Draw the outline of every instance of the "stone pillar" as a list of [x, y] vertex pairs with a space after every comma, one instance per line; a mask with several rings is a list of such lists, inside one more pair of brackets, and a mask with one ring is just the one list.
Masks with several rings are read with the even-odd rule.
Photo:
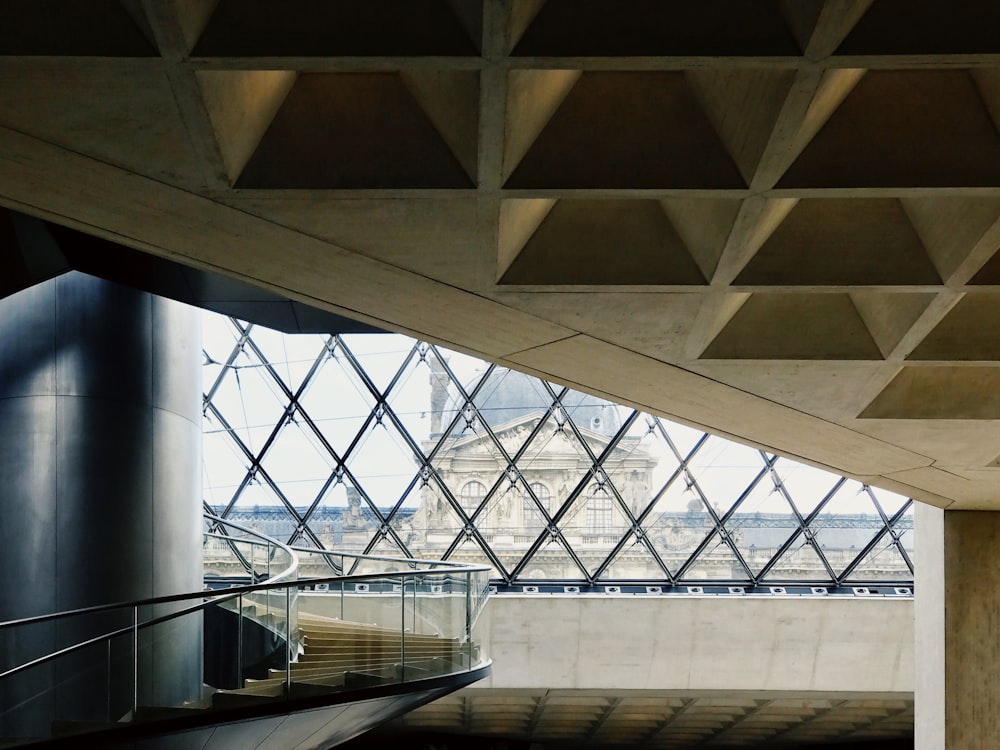
[[[200, 315], [193, 308], [78, 273], [69, 273], [0, 300], [0, 568], [6, 577], [0, 589], [0, 621], [98, 605], [194, 591], [201, 589], [201, 498]], [[4, 733], [35, 737], [53, 717], [72, 720], [118, 720], [132, 706], [132, 639], [123, 637], [112, 644], [60, 660], [4, 686], [0, 706], [22, 708], [3, 714]], [[200, 617], [139, 634], [142, 679], [137, 689], [141, 705], [167, 704], [198, 696], [201, 684]], [[3, 633], [0, 644], [6, 664], [23, 661], [117, 627], [132, 616], [122, 613]]]
[[918, 551], [916, 564], [915, 639], [916, 680], [915, 691], [915, 750], [965, 750], [969, 748], [1000, 747], [1000, 557], [1000, 513], [983, 511], [945, 511], [918, 503], [915, 516]]

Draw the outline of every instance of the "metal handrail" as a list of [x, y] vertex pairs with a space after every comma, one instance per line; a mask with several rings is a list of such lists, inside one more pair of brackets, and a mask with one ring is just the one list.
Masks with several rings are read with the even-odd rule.
[[[491, 572], [490, 566], [468, 563], [461, 563], [439, 560], [428, 560], [417, 558], [409, 558], [369, 555], [304, 547], [291, 547], [292, 551], [296, 553], [329, 557], [351, 558], [359, 562], [366, 561], [405, 563], [411, 572], [424, 573], [441, 573], [451, 570], [464, 572]], [[337, 575], [337, 580], [351, 579], [360, 575], [372, 575], [370, 574], [342, 574]], [[429, 570], [416, 570], [419, 565], [428, 566]], [[397, 573], [393, 571], [378, 575], [391, 575]], [[300, 579], [313, 582], [314, 579]], [[330, 563], [331, 567], [336, 570], [336, 566]]]
[[[304, 579], [300, 581], [281, 581], [273, 583], [250, 584], [243, 586], [231, 586], [224, 589], [224, 593], [234, 595], [279, 589], [303, 583], [311, 585], [340, 582], [360, 582], [394, 576], [426, 576], [441, 574], [442, 570], [400, 570], [382, 572]], [[0, 629], [10, 627], [47, 621], [76, 615], [170, 603], [206, 597], [206, 591], [202, 591], [150, 598], [114, 604], [110, 604], [12, 620], [0, 623]], [[447, 569], [471, 573], [489, 571], [490, 567], [484, 566], [454, 564]], [[406, 562], [407, 558], [390, 558]], [[220, 590], [219, 597], [224, 594]]]
[[[246, 526], [222, 518], [204, 511], [203, 518], [213, 523], [217, 527], [221, 525], [235, 529], [255, 537], [270, 548], [276, 548], [286, 553], [290, 559], [289, 567], [275, 575], [268, 578], [267, 582], [286, 580], [295, 575], [298, 567], [298, 559], [291, 547]], [[236, 547], [236, 543], [245, 540], [233, 538], [226, 534], [216, 534], [207, 530], [204, 535], [212, 537], [222, 537], [228, 544], [230, 548], [240, 561], [241, 565], [252, 573], [252, 563], [249, 563]], [[249, 542], [253, 544], [258, 542]]]
[[[1, 673], [0, 680], [39, 665], [98, 643], [103, 642], [136, 630], [140, 630], [183, 616], [191, 614], [208, 606], [219, 603], [214, 600], [210, 602], [203, 602], [195, 606], [149, 620], [135, 626], [127, 626], [101, 634], [42, 656]], [[238, 597], [239, 593], [232, 593], [227, 589], [224, 596], [223, 601]]]
[[[194, 592], [98, 605], [0, 622], [0, 629], [61, 619], [69, 617], [158, 604], [162, 604], [198, 598], [204, 595], [204, 591]], [[289, 555], [291, 559], [290, 566], [258, 586], [281, 582], [298, 571], [298, 558], [292, 548], [260, 533], [239, 524], [205, 513], [204, 517], [214, 522], [219, 522], [233, 527], [269, 542]], [[234, 587], [226, 591], [240, 592]]]
[[[297, 552], [307, 552], [311, 554], [346, 556], [355, 559], [405, 563], [408, 569], [373, 573], [345, 575], [306, 579], [310, 585], [366, 581], [395, 576], [425, 577], [451, 571], [460, 571], [469, 574], [491, 570], [488, 566], [414, 559], [363, 555], [308, 548], [291, 548], [253, 530], [206, 513], [205, 517], [215, 522], [227, 524], [258, 537], [289, 553], [292, 561], [288, 567], [264, 583], [228, 587], [214, 595], [202, 591], [101, 605], [0, 622], [0, 629], [36, 624], [75, 616], [130, 609], [207, 598], [196, 605], [130, 626], [122, 627], [36, 658], [0, 673], [0, 680], [60, 657], [130, 632], [142, 630], [240, 597], [245, 594], [284, 589], [299, 585], [300, 581], [288, 581], [288, 577], [297, 571], [299, 562]], [[428, 570], [412, 570], [418, 563], [433, 567]]]
[[[238, 598], [243, 594], [282, 589], [300, 585], [299, 581], [281, 581], [281, 582], [229, 587], [214, 595], [208, 595], [212, 599], [194, 606], [139, 623], [135, 628], [140, 630], [193, 613], [201, 609]], [[110, 609], [130, 609], [207, 597], [205, 591], [148, 599], [121, 605], [104, 605], [100, 607], [63, 612], [36, 618], [26, 618], [0, 623], [0, 627], [30, 624], [58, 616], [69, 616], [73, 614], [89, 614]], [[59, 657], [130, 632], [134, 627], [126, 626], [61, 649], [0, 673], [0, 679], [4, 678]], [[441, 571], [391, 571], [387, 572], [308, 579], [309, 585], [339, 582], [360, 582], [395, 576], [417, 576], [437, 574]], [[470, 573], [490, 570], [485, 566], [462, 566], [457, 564], [451, 567]]]
[[470, 563], [461, 563], [444, 560], [430, 560], [418, 558], [383, 556], [371, 555], [305, 547], [291, 547], [292, 551], [329, 556], [351, 557], [355, 559], [405, 563], [411, 567], [419, 565], [437, 566], [447, 568], [459, 569], [463, 571], [491, 571], [489, 566]]

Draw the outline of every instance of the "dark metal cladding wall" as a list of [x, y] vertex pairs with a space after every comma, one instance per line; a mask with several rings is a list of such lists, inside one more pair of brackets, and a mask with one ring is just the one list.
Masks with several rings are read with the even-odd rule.
[[[83, 274], [68, 273], [0, 301], [0, 568], [8, 578], [0, 589], [0, 621], [95, 605], [199, 590], [201, 583], [201, 510], [200, 313], [194, 309]], [[117, 707], [89, 705], [93, 699], [107, 704], [103, 682], [130, 684], [119, 689], [131, 705], [131, 642], [97, 654], [86, 653], [61, 661], [11, 687], [19, 695], [0, 695], [0, 706], [16, 705], [53, 677], [60, 687], [26, 705], [55, 701], [62, 719], [90, 718], [101, 709], [114, 721]], [[201, 682], [200, 623], [192, 618], [139, 641], [140, 652], [150, 675], [138, 688], [141, 706], [196, 696]], [[30, 634], [10, 634], [1, 646], [7, 660], [36, 656], [121, 624], [118, 618], [106, 616], [75, 625], [61, 624]], [[28, 708], [16, 720], [31, 721]]]

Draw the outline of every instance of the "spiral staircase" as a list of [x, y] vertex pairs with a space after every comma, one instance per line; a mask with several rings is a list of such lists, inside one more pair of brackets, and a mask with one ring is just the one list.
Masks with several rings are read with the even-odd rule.
[[278, 749], [330, 747], [490, 674], [490, 662], [473, 633], [488, 592], [488, 569], [430, 561], [355, 555], [288, 547], [242, 526], [206, 515], [204, 553], [217, 567], [223, 556], [240, 572], [236, 576], [206, 576], [204, 591], [47, 615], [0, 623], [4, 660], [0, 668], [0, 748], [76, 746], [147, 749], [163, 747], [214, 750], [249, 747]]

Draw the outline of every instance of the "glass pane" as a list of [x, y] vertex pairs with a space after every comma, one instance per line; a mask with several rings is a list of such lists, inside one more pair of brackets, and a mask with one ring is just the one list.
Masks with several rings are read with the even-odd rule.
[[364, 434], [358, 448], [348, 456], [346, 463], [356, 481], [384, 514], [388, 513], [404, 495], [406, 489], [417, 473], [417, 463], [411, 449], [392, 423], [383, 418], [381, 422], [372, 423]]
[[269, 363], [274, 373], [291, 393], [297, 392], [306, 376], [318, 357], [324, 352], [324, 337], [317, 335], [287, 335], [256, 325], [252, 330], [250, 337], [253, 344], [260, 352], [264, 361]]
[[451, 436], [445, 438], [433, 461], [434, 466], [440, 477], [449, 487], [456, 498], [460, 498], [466, 485], [470, 482], [477, 482], [487, 487], [487, 492], [499, 481], [508, 467], [508, 462], [503, 453], [486, 430], [485, 425], [476, 412], [469, 410], [467, 418], [463, 417], [461, 424]]
[[[425, 456], [429, 454], [434, 444], [431, 440], [431, 433], [441, 434], [440, 414], [433, 420], [431, 404], [435, 384], [448, 382], [446, 373], [432, 370], [429, 361], [438, 364], [435, 357], [425, 344], [421, 344], [417, 349], [424, 356], [414, 356], [406, 366], [400, 378], [387, 396], [387, 404]], [[432, 423], [437, 428], [432, 430]]]
[[211, 358], [220, 362], [224, 362], [232, 351], [239, 337], [238, 330], [229, 317], [218, 314], [205, 312], [202, 317], [202, 347]]
[[818, 504], [833, 488], [840, 477], [823, 470], [819, 469], [785, 458], [779, 458], [775, 464], [774, 469], [801, 515], [805, 517], [811, 514]]
[[497, 569], [492, 563], [488, 556], [478, 544], [474, 537], [467, 537], [463, 534], [463, 539], [458, 545], [451, 555], [447, 559], [451, 562], [457, 562], [489, 566], [491, 568], [490, 577], [495, 579], [506, 578], [506, 573]]
[[692, 562], [682, 574], [681, 580], [687, 581], [708, 580], [724, 580], [739, 581], [747, 579], [747, 573], [734, 553], [732, 548], [717, 532], [705, 548]]
[[[534, 423], [551, 406], [552, 400], [539, 379], [505, 368], [497, 367], [485, 379], [483, 386], [473, 400], [481, 416], [493, 431], [524, 422]], [[466, 392], [471, 392], [471, 385], [466, 388]]]
[[577, 580], [586, 575], [558, 539], [550, 538], [546, 543], [542, 545], [528, 561], [519, 578], [521, 580]]
[[875, 500], [885, 513], [888, 518], [892, 518], [908, 500], [905, 496], [883, 489], [869, 486], [868, 491], [875, 496]]
[[[224, 381], [228, 387], [228, 397], [239, 398], [240, 411], [226, 412], [226, 416], [234, 426], [238, 423], [251, 429], [250, 446], [252, 450], [259, 451], [262, 446], [259, 440], [255, 441], [253, 428], [270, 428], [277, 424], [283, 418], [287, 401], [287, 397], [260, 360], [247, 354], [247, 347], [244, 347], [243, 353], [232, 366], [237, 369]], [[235, 414], [238, 422], [233, 422], [230, 413]], [[213, 402], [218, 406], [218, 392]], [[272, 430], [266, 429], [268, 435]]]
[[735, 546], [756, 575], [792, 534], [801, 529], [798, 521], [781, 490], [767, 478], [755, 486], [726, 524]]
[[395, 512], [389, 519], [389, 524], [402, 542], [409, 556], [417, 556], [416, 549], [420, 545], [422, 528], [419, 524], [419, 514], [422, 492], [420, 482], [413, 485], [405, 495], [402, 502]]
[[215, 423], [206, 416], [203, 437], [203, 487], [204, 497], [218, 512], [227, 505], [239, 488], [249, 469], [249, 463], [244, 453], [240, 450], [227, 432], [215, 428]]
[[900, 553], [891, 535], [887, 533], [853, 570], [847, 579], [849, 581], [913, 581], [913, 574]]
[[820, 548], [836, 573], [841, 574], [867, 544], [884, 526], [882, 519], [863, 485], [853, 480], [848, 480], [810, 524]]
[[642, 525], [648, 540], [672, 573], [676, 573], [702, 541], [715, 530], [715, 521], [698, 495], [694, 484], [682, 473], [667, 488], [656, 502]]
[[355, 358], [364, 362], [364, 371], [379, 393], [384, 394], [410, 354], [416, 342], [412, 339], [401, 335], [387, 336], [380, 334], [347, 334], [340, 337], [344, 349], [352, 354]]
[[[910, 522], [911, 525], [902, 532], [900, 536], [900, 541], [904, 549], [910, 557], [912, 562], [914, 562], [913, 558], [915, 539], [915, 530], [912, 526], [912, 518]], [[899, 528], [900, 524], [897, 524], [897, 528]]]
[[[610, 563], [598, 577], [598, 580], [628, 580], [661, 579], [665, 576], [663, 571], [645, 545], [634, 537], [630, 536], [625, 545], [615, 556]], [[591, 572], [596, 574], [596, 569], [592, 568]]]
[[544, 524], [551, 516], [553, 512], [553, 501], [552, 490], [546, 482], [536, 480], [529, 482], [529, 492], [524, 492], [522, 499], [521, 525], [533, 524]]
[[334, 354], [325, 357], [318, 370], [306, 386], [299, 402], [302, 409], [316, 425], [320, 432], [336, 452], [343, 457], [375, 407], [376, 401], [344, 358], [334, 350]]
[[708, 501], [720, 516], [729, 510], [764, 467], [764, 461], [759, 450], [736, 444], [712, 435], [688, 463], [689, 470]]
[[477, 518], [476, 523], [486, 542], [508, 569], [514, 569], [520, 562], [522, 557], [547, 526], [547, 521], [531, 496], [532, 491], [546, 509], [551, 505], [551, 497], [546, 486], [539, 482], [532, 482], [530, 493], [522, 477], [518, 474], [515, 482], [504, 480], [483, 511]]
[[559, 526], [566, 540], [572, 547], [588, 570], [596, 570], [619, 542], [631, 529], [631, 524], [607, 485], [592, 482], [582, 494], [578, 496], [560, 522]]
[[334, 480], [327, 488], [323, 496], [307, 523], [324, 548], [357, 553], [365, 549], [379, 525], [380, 521], [360, 491], [345, 474], [334, 475]]
[[656, 421], [656, 432], [672, 447], [672, 451], [681, 459], [687, 459], [701, 440], [706, 436], [705, 432], [650, 415], [644, 415], [644, 421], [651, 420]]
[[599, 458], [611, 439], [621, 428], [631, 411], [605, 400], [576, 391], [570, 390], [563, 396], [561, 403], [566, 415], [576, 426], [596, 458]]
[[654, 418], [639, 415], [619, 443], [602, 464], [605, 473], [618, 489], [633, 516], [637, 518], [646, 508], [680, 464]]
[[231, 512], [227, 515], [228, 519], [283, 542], [287, 541], [296, 529], [298, 522], [270, 487], [259, 479], [254, 479], [244, 488]]
[[[316, 545], [312, 537], [315, 537], [323, 549], [339, 548], [341, 514], [333, 512], [332, 507], [320, 505], [314, 509], [307, 522], [308, 529], [312, 532], [312, 536], [300, 533], [295, 542], [295, 546], [315, 547]], [[330, 493], [330, 489], [324, 495], [325, 499]]]
[[318, 450], [316, 444], [310, 439], [309, 428], [290, 421], [280, 431], [260, 462], [269, 475], [281, 488], [286, 497], [300, 513], [304, 512], [318, 496], [335, 465], [332, 457], [324, 451]]
[[[464, 424], [461, 413], [466, 405], [466, 399], [461, 393], [470, 394], [484, 376], [487, 365], [481, 360], [439, 347], [429, 346], [426, 357], [429, 370], [430, 399], [428, 403], [431, 419], [431, 436], [437, 435], [447, 430], [455, 434], [460, 433]], [[450, 373], [457, 379], [452, 380]]]
[[519, 468], [527, 482], [540, 482], [548, 488], [552, 497], [551, 514], [556, 515], [581, 484], [590, 482], [592, 464], [583, 445], [568, 427], [561, 426], [554, 416], [550, 416], [527, 449], [519, 464]]
[[418, 507], [412, 516], [411, 525], [413, 537], [406, 542], [413, 555], [427, 559], [440, 559], [464, 527], [464, 521], [451, 504], [436, 477], [432, 477], [426, 484], [422, 484], [418, 489], [419, 499]]
[[829, 580], [829, 573], [812, 545], [808, 543], [804, 535], [800, 535], [764, 578], [765, 582], [799, 581], [811, 581], [820, 582]]

